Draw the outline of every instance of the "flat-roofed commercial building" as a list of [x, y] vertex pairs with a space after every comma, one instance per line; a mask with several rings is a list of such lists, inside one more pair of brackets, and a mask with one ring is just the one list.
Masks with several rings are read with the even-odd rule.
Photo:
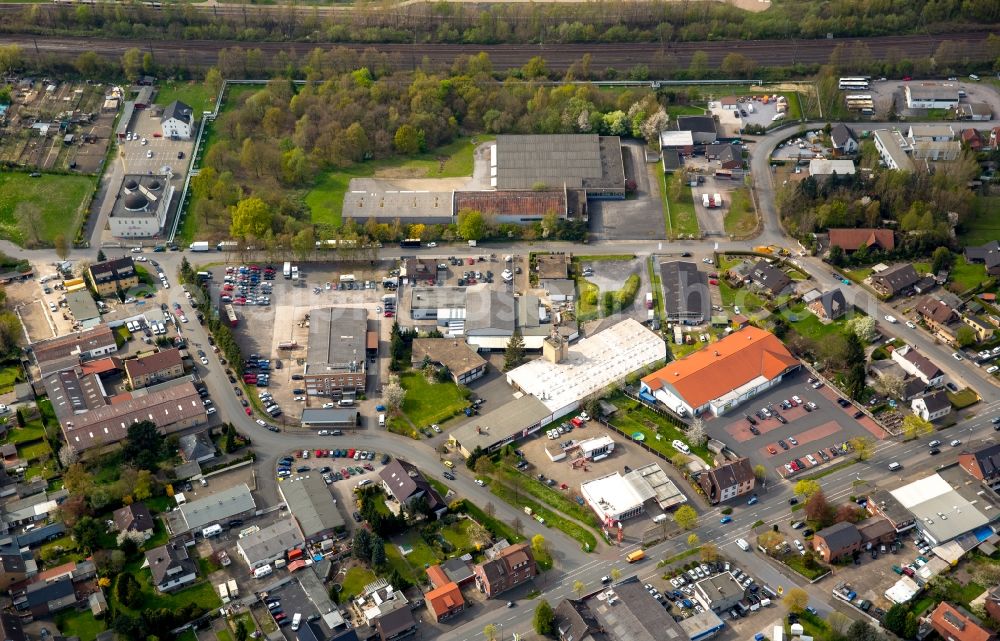
[[312, 543], [325, 539], [333, 538], [337, 532], [344, 529], [346, 523], [320, 474], [314, 471], [300, 476], [294, 476], [278, 484], [278, 490], [289, 511], [296, 521], [302, 534], [306, 541]]
[[170, 204], [175, 188], [168, 183], [168, 176], [135, 174], [125, 174], [113, 207], [108, 217], [110, 233], [117, 238], [147, 238], [155, 236], [160, 233], [165, 224]]
[[499, 190], [533, 190], [543, 185], [549, 189], [583, 189], [590, 198], [625, 199], [625, 179], [620, 138], [613, 136], [599, 136], [595, 134], [547, 134], [543, 135], [500, 135], [493, 146], [491, 156], [491, 185]]
[[950, 109], [956, 107], [959, 103], [959, 90], [932, 83], [911, 83], [906, 85], [904, 90], [907, 108], [914, 109]]
[[367, 311], [362, 308], [330, 307], [310, 311], [308, 346], [303, 385], [307, 394], [339, 398], [364, 392], [366, 383]]

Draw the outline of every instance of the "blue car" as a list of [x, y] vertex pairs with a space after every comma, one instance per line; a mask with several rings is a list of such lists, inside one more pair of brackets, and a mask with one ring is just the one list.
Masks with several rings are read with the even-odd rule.
[[759, 499], [757, 495], [754, 495], [748, 500], [747, 505], [753, 505], [757, 503]]
[[726, 524], [732, 522], [732, 517], [727, 515], [728, 516], [723, 516], [720, 520], [721, 525], [722, 524]]

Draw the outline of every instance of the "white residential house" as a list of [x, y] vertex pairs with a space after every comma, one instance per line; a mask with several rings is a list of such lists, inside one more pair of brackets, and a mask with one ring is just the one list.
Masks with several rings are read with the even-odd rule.
[[911, 409], [915, 414], [928, 421], [934, 421], [945, 416], [951, 412], [952, 407], [945, 391], [942, 390], [925, 396], [913, 399], [911, 403]]
[[174, 101], [165, 108], [161, 117], [161, 127], [163, 136], [168, 138], [172, 137], [186, 140], [191, 138], [194, 124], [193, 108], [179, 101]]
[[898, 363], [907, 374], [917, 377], [927, 386], [939, 385], [943, 382], [944, 374], [931, 360], [916, 351], [909, 345], [893, 350], [891, 357], [894, 362]]

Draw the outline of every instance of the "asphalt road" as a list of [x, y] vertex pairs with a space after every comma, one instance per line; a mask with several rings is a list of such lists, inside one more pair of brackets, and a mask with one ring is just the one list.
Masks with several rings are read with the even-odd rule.
[[[431, 446], [375, 429], [344, 437], [319, 437], [312, 433], [292, 431], [275, 434], [265, 430], [246, 416], [216, 356], [211, 355], [209, 368], [199, 367], [223, 419], [231, 422], [252, 438], [259, 457], [255, 465], [261, 504], [272, 505], [278, 501], [273, 471], [277, 459], [289, 451], [343, 445], [384, 452], [411, 460], [432, 477], [445, 470]], [[479, 505], [495, 504], [498, 517], [508, 522], [520, 517], [525, 526], [525, 535], [544, 534], [555, 554], [556, 568], [539, 579], [537, 586], [552, 604], [571, 594], [573, 581], [579, 580], [596, 589], [601, 577], [617, 566], [626, 577], [633, 572], [644, 578], [657, 575], [656, 561], [685, 548], [684, 536], [648, 549], [647, 559], [629, 567], [623, 560], [631, 548], [606, 548], [588, 555], [561, 533], [541, 526], [473, 483], [466, 469], [456, 469], [458, 480], [448, 483], [457, 493]], [[794, 241], [784, 236], [778, 223], [768, 159], [771, 151], [793, 128], [763, 136], [755, 145], [750, 161], [765, 231], [751, 242], [727, 243], [644, 241], [600, 241], [587, 246], [590, 254], [631, 252], [640, 255], [687, 251], [695, 252], [697, 257], [710, 255], [714, 250], [745, 249], [752, 245], [773, 243], [795, 248]], [[746, 536], [749, 524], [759, 519], [769, 525], [790, 520], [791, 483], [777, 482], [769, 487], [756, 506], [735, 505], [732, 524], [720, 524], [718, 508], [702, 513], [696, 533], [703, 542], [713, 542], [752, 573], [770, 584], [785, 578], [787, 587], [796, 582], [753, 554], [740, 552], [733, 543], [739, 536]], [[977, 409], [977, 417], [950, 429], [949, 434], [969, 440], [994, 436], [989, 420], [1000, 408], [1000, 391], [979, 367], [952, 359], [949, 350], [935, 344], [927, 333], [881, 322], [881, 331], [902, 337], [934, 360], [950, 377], [972, 383], [985, 400]], [[888, 472], [888, 462], [902, 462], [904, 476], [911, 467], [928, 466], [927, 448], [924, 442], [901, 443], [892, 440], [879, 443], [872, 459], [823, 478], [823, 486], [830, 500], [844, 500], [858, 478], [877, 483], [904, 477]], [[438, 637], [445, 640], [479, 638], [486, 623], [502, 624], [504, 633], [527, 631], [530, 627], [532, 601], [525, 601], [519, 608], [494, 608]], [[564, 243], [492, 243], [482, 248], [444, 247], [436, 252], [460, 256], [479, 255], [485, 252], [520, 253], [550, 249], [565, 250]], [[216, 258], [216, 253], [168, 252], [156, 255], [167, 274], [175, 275], [184, 254], [194, 263]], [[11, 255], [25, 255], [40, 268], [58, 259], [52, 250], [27, 251], [0, 240], [0, 249]], [[840, 286], [820, 261], [800, 256], [796, 261], [812, 274], [821, 288]], [[852, 286], [843, 288], [864, 309], [878, 319], [892, 310]], [[207, 336], [203, 327], [194, 323], [183, 326], [184, 334], [196, 346], [207, 347]], [[72, 251], [69, 260], [95, 260], [97, 242], [89, 249]], [[388, 246], [382, 252], [383, 260], [414, 252]], [[809, 587], [816, 607], [824, 609], [827, 598], [817, 588]], [[954, 453], [946, 450], [935, 463], [943, 462]], [[978, 123], [985, 128], [999, 123]], [[808, 129], [825, 123], [808, 123]]]

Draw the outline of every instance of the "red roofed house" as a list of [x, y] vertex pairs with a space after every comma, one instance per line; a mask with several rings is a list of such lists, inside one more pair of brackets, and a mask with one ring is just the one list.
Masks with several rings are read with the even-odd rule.
[[424, 596], [429, 613], [438, 622], [448, 619], [464, 611], [464, 599], [457, 584], [453, 582], [449, 582], [428, 592]]
[[946, 602], [940, 602], [930, 615], [930, 622], [935, 631], [946, 641], [996, 641], [996, 635], [990, 630], [986, 628], [972, 615], [963, 609], [954, 606]]
[[772, 333], [752, 326], [747, 326], [714, 343], [707, 346], [648, 375], [641, 380], [641, 394], [655, 399], [681, 415], [698, 415], [708, 411], [717, 416], [724, 414], [779, 383], [785, 375], [798, 369], [800, 363]]
[[973, 151], [981, 151], [983, 144], [979, 134], [975, 129], [969, 128], [961, 131], [960, 140], [967, 145]]
[[873, 229], [869, 228], [849, 229], [828, 229], [830, 247], [836, 245], [848, 253], [855, 251], [864, 245], [870, 249], [880, 249], [888, 251], [894, 249], [894, 234], [892, 230], [886, 229]]

